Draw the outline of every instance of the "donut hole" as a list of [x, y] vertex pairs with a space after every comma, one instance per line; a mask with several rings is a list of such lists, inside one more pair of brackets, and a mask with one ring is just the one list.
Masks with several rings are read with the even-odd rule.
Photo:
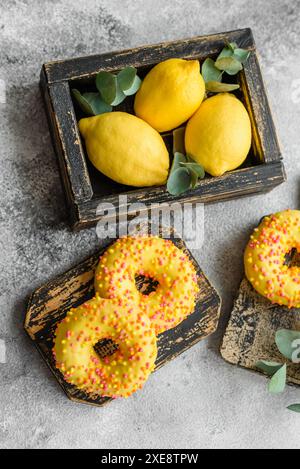
[[294, 267], [299, 267], [300, 269], [300, 254], [297, 250], [296, 248], [292, 248], [285, 256], [284, 266], [285, 265], [287, 265], [289, 268]]
[[119, 347], [118, 346], [112, 339], [108, 338], [106, 339], [102, 339], [99, 341], [94, 345], [94, 349], [101, 359], [112, 355], [117, 351]]
[[135, 281], [136, 287], [142, 294], [147, 296], [151, 293], [156, 291], [157, 287], [159, 286], [159, 282], [155, 279], [151, 277], [139, 274], [135, 276]]

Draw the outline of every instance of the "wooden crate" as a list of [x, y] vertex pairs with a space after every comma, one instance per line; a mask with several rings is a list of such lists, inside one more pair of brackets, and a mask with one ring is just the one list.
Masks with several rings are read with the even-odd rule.
[[[34, 343], [59, 383], [69, 398], [74, 401], [98, 406], [102, 406], [111, 401], [111, 398], [89, 394], [66, 382], [55, 365], [52, 352], [54, 331], [58, 322], [61, 321], [71, 307], [76, 307], [94, 296], [94, 273], [100, 256], [105, 248], [101, 250], [72, 269], [41, 287], [33, 293], [29, 301], [24, 326], [27, 333]], [[159, 335], [158, 340], [158, 354], [156, 362], [156, 369], [161, 367], [198, 342], [214, 332], [217, 327], [220, 313], [221, 303], [220, 297], [208, 280], [194, 258], [187, 249], [183, 241], [173, 235], [171, 239], [178, 247], [186, 252], [197, 270], [199, 292], [194, 312], [176, 327]], [[97, 351], [100, 356], [105, 356], [111, 345], [106, 341], [97, 345]], [[139, 283], [143, 283], [142, 278]]]
[[[109, 203], [130, 216], [130, 206], [136, 202], [142, 202], [148, 206], [165, 202], [170, 203], [175, 201], [204, 203], [230, 199], [251, 194], [266, 192], [286, 180], [280, 151], [259, 65], [252, 31], [248, 28], [224, 33], [141, 47], [123, 51], [47, 63], [43, 67], [41, 73], [41, 87], [44, 98], [52, 136], [58, 159], [69, 211], [71, 224], [74, 229], [96, 224], [102, 215], [96, 212], [100, 203]], [[220, 177], [207, 177], [199, 182], [197, 187], [179, 196], [172, 196], [166, 190], [165, 186], [145, 188], [135, 188], [118, 184], [98, 172], [86, 158], [84, 144], [79, 133], [77, 122], [82, 116], [81, 112], [71, 96], [71, 88], [94, 91], [96, 74], [102, 70], [115, 72], [127, 66], [135, 66], [142, 78], [156, 63], [172, 57], [203, 60], [208, 57], [215, 58], [224, 46], [226, 42], [236, 42], [238, 46], [251, 51], [250, 57], [237, 77], [240, 88], [236, 93], [246, 106], [251, 119], [253, 135], [253, 143], [247, 159], [243, 166]], [[132, 112], [133, 98], [128, 98], [116, 109]], [[162, 135], [170, 151], [172, 145], [172, 134], [169, 132]], [[128, 196], [119, 204], [119, 194]]]

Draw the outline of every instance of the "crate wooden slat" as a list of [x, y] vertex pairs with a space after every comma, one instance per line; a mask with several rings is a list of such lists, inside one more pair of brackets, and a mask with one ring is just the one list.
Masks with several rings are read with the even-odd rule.
[[171, 57], [190, 58], [198, 58], [202, 59], [210, 55], [216, 54], [223, 48], [226, 41], [238, 43], [239, 47], [247, 49], [253, 49], [254, 45], [253, 37], [250, 29], [246, 28], [238, 30], [216, 34], [201, 36], [174, 41], [165, 42], [152, 45], [148, 45], [121, 51], [115, 51], [103, 54], [51, 62], [44, 65], [44, 69], [48, 84], [58, 82], [93, 76], [102, 70], [108, 70], [121, 69], [129, 65], [137, 67], [153, 65], [159, 61], [165, 60]]
[[[32, 295], [29, 301], [24, 326], [27, 333], [34, 343], [57, 380], [69, 398], [74, 401], [101, 406], [109, 402], [110, 398], [96, 396], [77, 389], [66, 382], [60, 372], [56, 369], [52, 355], [53, 339], [54, 330], [57, 324], [71, 307], [75, 307], [92, 297], [94, 292], [93, 288], [94, 272], [100, 255], [105, 248], [103, 249], [64, 274], [36, 290]], [[187, 252], [197, 271], [200, 290], [194, 312], [184, 321], [176, 327], [159, 335], [158, 340], [158, 355], [156, 363], [156, 370], [189, 348], [215, 331], [219, 320], [221, 301], [215, 289], [210, 283], [196, 261], [187, 249], [183, 241], [173, 236], [172, 241], [180, 248]], [[107, 347], [107, 344], [100, 344], [98, 353], [101, 353], [101, 347]]]
[[[300, 330], [300, 309], [291, 309], [278, 305], [274, 305], [255, 291], [246, 278], [244, 278], [240, 286], [223, 339], [221, 350], [222, 357], [228, 362], [257, 372], [262, 373], [255, 365], [260, 360], [283, 362], [287, 360], [281, 355], [276, 346], [275, 341], [275, 337], [276, 331], [283, 328]], [[289, 362], [287, 372], [287, 379], [289, 383], [300, 385], [300, 365]]]
[[[190, 190], [180, 196], [173, 196], [160, 187], [146, 193], [143, 188], [127, 194], [127, 197], [123, 204], [117, 195], [110, 195], [105, 198], [105, 202], [112, 205], [112, 216], [119, 211], [122, 213], [127, 212], [129, 218], [135, 216], [134, 205], [132, 212], [130, 205], [140, 202], [144, 203], [148, 206], [155, 203], [158, 199], [162, 203], [172, 203], [178, 201], [191, 203], [196, 202], [209, 203], [233, 199], [239, 196], [247, 196], [252, 194], [263, 193], [267, 192], [274, 187], [282, 182], [285, 177], [285, 170], [282, 162], [278, 161], [267, 165], [262, 165], [238, 170], [233, 173], [227, 173], [221, 178], [208, 178], [203, 180], [196, 190]], [[85, 203], [77, 205], [73, 220], [73, 225], [74, 229], [87, 227], [96, 224], [100, 217], [98, 212], [99, 202], [97, 199], [92, 199]]]
[[[41, 87], [45, 102], [51, 132], [58, 159], [72, 227], [78, 229], [96, 224], [104, 214], [97, 213], [97, 207], [102, 203], [111, 203], [118, 207], [120, 194], [127, 196], [127, 201], [121, 208], [130, 214], [131, 204], [136, 201], [146, 203], [146, 210], [150, 205], [157, 206], [162, 202], [200, 202], [205, 203], [228, 200], [246, 195], [266, 192], [285, 181], [286, 177], [273, 121], [257, 57], [255, 44], [251, 30], [247, 28], [239, 30], [141, 47], [123, 51], [53, 62], [44, 65], [41, 72]], [[93, 90], [95, 75], [102, 70], [117, 71], [129, 65], [133, 65], [138, 69], [138, 73], [142, 76], [155, 64], [168, 58], [175, 57], [190, 59], [198, 59], [202, 62], [207, 57], [215, 57], [221, 50], [226, 42], [236, 42], [239, 46], [251, 51], [250, 57], [237, 77], [240, 87], [237, 95], [244, 103], [251, 118], [253, 138], [252, 147], [245, 164], [240, 168], [217, 178], [207, 177], [199, 183], [195, 189], [176, 197], [168, 194], [165, 187], [135, 188], [118, 185], [102, 175], [89, 163], [78, 131], [77, 120], [81, 116], [71, 96], [71, 87]], [[133, 98], [127, 98], [118, 110], [132, 112]], [[169, 149], [172, 147], [172, 134], [167, 132], [163, 137]]]

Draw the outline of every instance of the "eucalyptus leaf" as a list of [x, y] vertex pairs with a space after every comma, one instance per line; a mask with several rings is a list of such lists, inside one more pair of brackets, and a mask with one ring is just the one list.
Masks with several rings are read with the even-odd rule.
[[96, 86], [101, 95], [103, 100], [108, 104], [112, 105], [115, 100], [117, 96], [117, 81], [116, 77], [112, 73], [104, 71], [97, 73], [96, 80]]
[[268, 376], [272, 376], [282, 367], [282, 363], [273, 362], [269, 361], [261, 360], [256, 363], [256, 367], [265, 372]]
[[232, 75], [236, 75], [243, 67], [241, 63], [238, 59], [233, 56], [229, 57], [226, 57], [218, 58], [216, 62], [215, 63], [215, 67], [220, 70], [225, 71], [227, 74]]
[[118, 83], [117, 79], [116, 78], [116, 93], [115, 98], [111, 104], [112, 106], [116, 106], [123, 102], [126, 97], [126, 96], [121, 89]]
[[174, 155], [171, 168], [170, 171], [170, 173], [181, 167], [181, 164], [186, 162], [186, 159], [185, 155], [179, 152], [175, 152]]
[[296, 403], [296, 404], [289, 405], [287, 408], [288, 410], [298, 413], [300, 413], [300, 404]]
[[193, 170], [193, 169], [189, 167], [188, 169], [191, 179], [190, 188], [195, 188], [197, 184], [199, 178], [197, 172]]
[[285, 329], [281, 329], [276, 332], [275, 338], [275, 342], [281, 354], [288, 359], [294, 362], [299, 362], [300, 348], [300, 331], [297, 331]]
[[238, 47], [237, 43], [233, 42], [231, 43], [227, 43], [227, 47], [232, 51], [234, 52]]
[[286, 382], [286, 376], [287, 368], [286, 364], [284, 364], [278, 369], [272, 377], [269, 383], [268, 388], [269, 392], [273, 394], [277, 394], [283, 392], [285, 388]]
[[79, 105], [82, 110], [87, 114], [94, 115], [94, 112], [92, 107], [90, 104], [82, 95], [77, 89], [72, 89], [72, 93]]
[[211, 58], [207, 58], [203, 63], [202, 65], [201, 72], [203, 78], [205, 82], [215, 81], [220, 82], [222, 78], [222, 71], [215, 67], [215, 63]]
[[93, 115], [97, 115], [108, 112], [111, 112], [112, 107], [103, 101], [99, 93], [95, 93], [93, 92], [81, 94], [76, 88], [72, 90], [73, 95], [81, 108], [86, 114]]
[[207, 91], [216, 93], [223, 92], [230, 92], [240, 88], [238, 84], [232, 84], [222, 83], [215, 81], [211, 81], [207, 83], [206, 84], [206, 89]]
[[170, 194], [175, 195], [179, 195], [189, 189], [191, 184], [191, 177], [189, 171], [185, 168], [178, 168], [176, 169], [170, 173], [167, 183], [167, 189]]
[[117, 76], [117, 79], [120, 87], [123, 92], [130, 89], [132, 86], [134, 82], [136, 75], [137, 71], [135, 67], [133, 67], [129, 66], [120, 71]]
[[217, 60], [218, 60], [225, 57], [229, 57], [233, 56], [234, 50], [234, 45], [237, 45], [234, 43], [228, 43], [222, 50], [220, 54], [218, 55]]
[[185, 127], [180, 127], [174, 130], [173, 131], [173, 152], [174, 154], [177, 152], [184, 154], [185, 154], [185, 143], [184, 139], [185, 135]]
[[244, 49], [238, 48], [237, 47], [234, 51], [234, 57], [240, 61], [243, 65], [246, 62], [249, 57], [250, 53], [250, 51]]
[[196, 173], [198, 179], [199, 178], [204, 178], [205, 174], [204, 168], [202, 166], [195, 162], [181, 162], [180, 165], [187, 168], [190, 172], [190, 170]]
[[132, 85], [129, 89], [125, 90], [123, 90], [123, 92], [126, 96], [130, 96], [136, 93], [139, 89], [141, 85], [142, 81], [137, 75], [136, 75]]

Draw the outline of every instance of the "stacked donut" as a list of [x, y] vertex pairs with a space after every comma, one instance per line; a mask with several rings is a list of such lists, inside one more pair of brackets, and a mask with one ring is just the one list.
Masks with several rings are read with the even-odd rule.
[[[176, 326], [193, 312], [198, 291], [197, 275], [194, 266], [187, 255], [170, 241], [155, 236], [121, 237], [103, 253], [99, 261], [95, 275], [95, 297], [77, 308], [71, 309], [59, 324], [56, 330], [53, 350], [57, 368], [61, 371], [66, 381], [87, 392], [112, 397], [127, 397], [137, 390], [141, 388], [154, 368], [157, 354], [157, 335]], [[136, 285], [136, 276], [150, 277], [158, 283], [156, 290], [147, 295], [140, 292]], [[111, 339], [118, 349], [112, 354], [101, 358], [95, 350], [95, 345], [103, 339]]]

